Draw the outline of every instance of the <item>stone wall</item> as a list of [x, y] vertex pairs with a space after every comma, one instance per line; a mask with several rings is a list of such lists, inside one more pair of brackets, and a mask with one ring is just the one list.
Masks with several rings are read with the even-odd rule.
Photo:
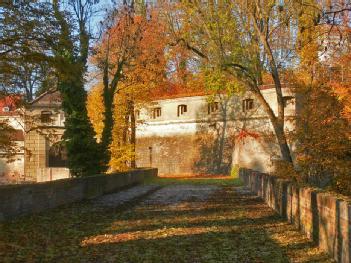
[[181, 176], [192, 175], [217, 174], [229, 174], [232, 160], [233, 145], [231, 143], [232, 139], [225, 138], [223, 144], [223, 149], [220, 148], [220, 141], [217, 136], [210, 133], [203, 133], [201, 134], [194, 134], [173, 136], [161, 137], [156, 136], [150, 137], [142, 137], [137, 139], [136, 148], [136, 155], [137, 165], [143, 167], [157, 167], [160, 175], [164, 176], [183, 175]]
[[[50, 147], [54, 144], [60, 142], [65, 129], [64, 124], [65, 118], [63, 110], [61, 108], [61, 99], [58, 91], [48, 91], [37, 98], [26, 107], [25, 112], [25, 129], [26, 131], [24, 141], [24, 181], [40, 182], [46, 179], [49, 180], [61, 179], [65, 174], [65, 178], [69, 178], [69, 174], [64, 167], [55, 166], [50, 168], [49, 155]], [[46, 118], [42, 118], [42, 113], [50, 114]]]
[[0, 158], [0, 184], [17, 183], [19, 183], [23, 181], [24, 177], [24, 154], [21, 152], [11, 157], [10, 163], [8, 158]]
[[12, 219], [18, 216], [41, 212], [62, 205], [71, 203], [85, 199], [89, 199], [97, 197], [107, 193], [113, 192], [124, 187], [130, 186], [134, 184], [141, 183], [144, 179], [157, 176], [157, 169], [139, 169], [128, 172], [116, 173], [116, 174], [85, 177], [79, 178], [65, 179], [49, 182], [20, 185], [12, 185], [0, 186], [0, 221]]
[[346, 263], [351, 262], [350, 243], [351, 245], [351, 203], [340, 199], [335, 195], [331, 193], [326, 193], [319, 190], [306, 187], [298, 187], [286, 180], [280, 179], [261, 173], [246, 169], [240, 169], [240, 177], [249, 188], [260, 197], [272, 208], [291, 223], [296, 225], [300, 229], [323, 250], [329, 253], [337, 262]]
[[[247, 167], [265, 172], [272, 171], [274, 155], [280, 156], [279, 148], [274, 135], [272, 125], [267, 115], [259, 103], [249, 91], [241, 95], [227, 96], [220, 93], [210, 99], [206, 96], [181, 97], [153, 101], [149, 104], [138, 106], [137, 129], [136, 133], [137, 141], [136, 147], [137, 165], [158, 167], [160, 174], [164, 176], [168, 175], [211, 174], [229, 174], [232, 166]], [[295, 95], [290, 89], [283, 89], [284, 95], [288, 98], [285, 110], [286, 116], [285, 129], [293, 130], [295, 125], [293, 120], [296, 110]], [[275, 89], [268, 87], [261, 91], [273, 109], [277, 108]], [[249, 109], [242, 109], [244, 99], [253, 99], [253, 107]], [[179, 105], [187, 106], [187, 111], [182, 114], [178, 114]], [[155, 108], [162, 111], [156, 116], [152, 113]], [[211, 105], [217, 106], [211, 110]], [[293, 151], [293, 145], [289, 146]]]
[[37, 170], [38, 174], [37, 173], [37, 178], [36, 182], [41, 182], [52, 181], [62, 179], [70, 178], [70, 171], [68, 168], [62, 167], [48, 167], [44, 168], [40, 168]]
[[[55, 128], [44, 129], [38, 129], [30, 131], [25, 134], [25, 154], [24, 169], [25, 181], [42, 182], [46, 178], [47, 180], [62, 179], [62, 175], [67, 175], [63, 178], [69, 178], [69, 172], [66, 172], [67, 168], [61, 167], [57, 167], [53, 168], [48, 166], [49, 152], [50, 146], [54, 143], [60, 141], [63, 133], [64, 129], [60, 127]], [[55, 171], [58, 169], [60, 170], [59, 174], [54, 173], [56, 174], [50, 177], [50, 171]]]
[[46, 137], [41, 134], [35, 130], [33, 130], [26, 133], [25, 138], [25, 164], [24, 169], [25, 177], [25, 181], [32, 181], [37, 182], [37, 175], [38, 169], [43, 168], [47, 166], [47, 155], [48, 149]]

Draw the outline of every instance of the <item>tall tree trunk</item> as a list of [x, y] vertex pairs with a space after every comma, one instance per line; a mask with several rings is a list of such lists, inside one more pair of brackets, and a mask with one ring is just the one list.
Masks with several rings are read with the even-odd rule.
[[129, 108], [129, 103], [127, 100], [127, 108], [124, 116], [124, 120], [122, 136], [122, 141], [123, 145], [127, 145], [128, 141], [128, 133], [130, 113]]
[[109, 38], [108, 38], [106, 55], [104, 64], [103, 77], [103, 91], [104, 113], [104, 125], [102, 133], [101, 142], [102, 149], [103, 153], [103, 161], [105, 166], [107, 167], [111, 157], [111, 153], [109, 147], [112, 142], [112, 132], [114, 125], [113, 113], [114, 109], [114, 98], [120, 78], [122, 73], [122, 69], [125, 61], [118, 62], [117, 69], [112, 79], [111, 84], [109, 78], [109, 68], [110, 64], [109, 63]]
[[293, 162], [291, 155], [290, 149], [288, 145], [284, 129], [284, 122], [274, 121], [271, 120], [272, 124], [274, 128], [275, 132], [278, 142], [280, 149], [282, 160], [283, 160], [292, 164]]
[[254, 87], [256, 92], [261, 103], [264, 101], [263, 105], [265, 110], [268, 114], [274, 129], [281, 153], [281, 156], [283, 160], [292, 164], [293, 163], [290, 150], [287, 142], [284, 129], [285, 117], [284, 100], [282, 91], [282, 87], [279, 73], [278, 69], [268, 38], [268, 20], [265, 25], [265, 23], [259, 23], [263, 21], [263, 19], [261, 16], [261, 12], [262, 12], [260, 4], [256, 0], [256, 8], [258, 13], [258, 17], [255, 12], [252, 15], [254, 28], [260, 39], [264, 47], [269, 63], [271, 71], [271, 75], [273, 79], [275, 87], [277, 100], [278, 110], [278, 115], [276, 116], [264, 98], [258, 87]]
[[252, 85], [251, 84], [250, 89], [253, 93], [262, 106], [264, 110], [267, 114], [270, 120], [274, 130], [279, 146], [281, 154], [281, 156], [283, 160], [288, 162], [293, 163], [290, 150], [287, 141], [285, 134], [284, 127], [284, 118], [282, 119], [277, 118], [274, 113], [271, 107], [263, 96], [257, 85]]
[[135, 157], [136, 151], [136, 126], [135, 113], [135, 109], [134, 102], [132, 99], [130, 102], [130, 113], [131, 131], [131, 135], [130, 142], [132, 146], [133, 154], [131, 158], [131, 168], [136, 168], [136, 155]]
[[109, 148], [110, 145], [112, 141], [112, 131], [114, 124], [113, 115], [113, 111], [114, 107], [113, 100], [114, 99], [112, 95], [110, 92], [109, 88], [104, 85], [104, 91], [103, 95], [104, 103], [104, 127], [102, 132], [101, 143], [103, 153], [104, 157], [104, 164], [107, 166], [110, 160], [111, 154]]

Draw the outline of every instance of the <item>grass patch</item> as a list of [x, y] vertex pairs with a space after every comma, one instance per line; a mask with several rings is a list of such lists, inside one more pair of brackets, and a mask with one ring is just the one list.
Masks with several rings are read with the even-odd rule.
[[224, 176], [222, 177], [184, 177], [186, 178], [178, 177], [159, 177], [150, 179], [146, 181], [145, 180], [145, 184], [157, 184], [161, 185], [180, 184], [188, 184], [209, 185], [230, 186], [241, 186], [244, 184], [243, 183], [239, 178], [235, 178], [230, 176]]

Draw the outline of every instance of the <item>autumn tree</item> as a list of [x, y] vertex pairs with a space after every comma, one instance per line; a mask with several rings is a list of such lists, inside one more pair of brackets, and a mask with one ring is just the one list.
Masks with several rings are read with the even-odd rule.
[[350, 73], [348, 69], [349, 62], [350, 43], [346, 37], [349, 31], [349, 11], [336, 1], [335, 5], [318, 5], [318, 19], [310, 22], [302, 16], [300, 22], [303, 26], [299, 32], [298, 40], [309, 45], [303, 44], [299, 50], [300, 58], [300, 65], [292, 75], [295, 79], [291, 80], [299, 85], [298, 91], [303, 101], [297, 120], [295, 139], [298, 143], [296, 150], [296, 158], [300, 180], [321, 187], [332, 187], [341, 193], [350, 194], [351, 190], [349, 186], [351, 163], [351, 129], [349, 116], [350, 86]]
[[[163, 57], [164, 53], [163, 35], [162, 28], [157, 18], [157, 13], [149, 9], [147, 16], [136, 13], [133, 5], [124, 4], [120, 9], [113, 11], [107, 21], [109, 25], [106, 31], [103, 35], [101, 42], [96, 47], [93, 63], [97, 66], [101, 73], [103, 86], [104, 116], [104, 125], [102, 133], [101, 143], [105, 153], [105, 162], [108, 163], [111, 158], [111, 152], [109, 148], [113, 140], [113, 132], [115, 121], [113, 117], [115, 108], [114, 103], [114, 99], [116, 95], [124, 98], [123, 102], [120, 106], [124, 105], [124, 109], [119, 111], [122, 115], [125, 123], [131, 122], [131, 132], [130, 139], [131, 145], [135, 145], [135, 118], [134, 114], [135, 104], [147, 98], [148, 90], [154, 86], [156, 81], [162, 79], [164, 61]], [[120, 142], [116, 145], [125, 145], [127, 141], [127, 130], [129, 125], [125, 124], [121, 130]], [[131, 160], [131, 167], [135, 166], [135, 161]]]
[[[293, 68], [298, 60], [296, 49], [297, 45], [295, 32], [299, 29], [299, 17], [309, 11], [311, 21], [317, 18], [317, 12], [313, 12], [313, 5], [308, 7], [310, 3], [297, 1], [284, 1], [284, 3], [277, 1], [238, 1], [183, 2], [177, 6], [178, 12], [174, 12], [173, 16], [178, 16], [180, 21], [176, 24], [181, 26], [175, 29], [175, 23], [171, 24], [174, 40], [177, 43], [192, 51], [194, 55], [199, 61], [201, 69], [209, 75], [212, 71], [222, 75], [229, 74], [236, 78], [238, 83], [253, 94], [261, 105], [270, 119], [280, 150], [282, 160], [292, 164], [292, 159], [285, 131], [285, 115], [283, 90], [284, 74], [289, 68]], [[269, 73], [273, 82], [277, 101], [277, 108], [272, 108], [263, 95], [260, 89], [264, 73]]]

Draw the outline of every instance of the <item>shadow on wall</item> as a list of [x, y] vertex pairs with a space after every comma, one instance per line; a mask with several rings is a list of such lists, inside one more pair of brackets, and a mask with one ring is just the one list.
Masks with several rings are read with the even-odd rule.
[[218, 134], [203, 133], [202, 135], [198, 134], [196, 138], [195, 143], [198, 147], [199, 154], [194, 163], [193, 168], [194, 173], [199, 174], [228, 174], [230, 173], [234, 141], [229, 138], [222, 138], [220, 131]]
[[[228, 120], [233, 111], [233, 104], [230, 104], [230, 98], [218, 95], [213, 101], [208, 101], [207, 108], [202, 109], [200, 114], [197, 114], [197, 118], [201, 120], [207, 119], [207, 122], [199, 122], [197, 126], [195, 144], [198, 150], [198, 155], [193, 164], [193, 172], [196, 174], [230, 174], [231, 169], [233, 149], [235, 145], [235, 131], [234, 126], [230, 127], [228, 124]], [[207, 112], [207, 116], [203, 115]]]
[[[243, 102], [250, 100], [250, 95], [229, 97], [221, 94], [208, 98], [207, 104], [201, 101], [201, 107], [196, 100], [194, 106], [189, 106], [189, 112], [184, 114], [184, 118], [179, 116], [171, 121], [161, 119], [160, 124], [154, 123], [160, 130], [156, 135], [137, 137], [136, 149], [137, 165], [141, 167], [158, 167], [160, 175], [181, 175], [230, 174], [232, 165], [256, 169], [261, 171], [265, 171], [272, 166], [272, 157], [278, 153], [277, 144], [268, 118], [260, 112], [260, 107], [253, 102], [247, 108]], [[188, 114], [196, 108], [196, 115]], [[165, 131], [161, 130], [165, 127]]]
[[195, 143], [198, 151], [198, 155], [193, 165], [193, 172], [197, 174], [230, 174], [232, 166], [237, 165], [244, 167], [249, 167], [261, 171], [268, 171], [272, 169], [272, 161], [276, 155], [278, 157], [279, 148], [272, 130], [271, 124], [268, 118], [264, 118], [260, 112], [260, 107], [254, 104], [253, 107], [248, 109], [244, 107], [243, 103], [246, 97], [237, 96], [229, 97], [222, 95], [217, 95], [214, 99], [210, 99], [207, 106], [209, 108], [203, 108], [197, 116], [197, 120], [208, 120], [198, 122], [196, 130], [196, 139]]

